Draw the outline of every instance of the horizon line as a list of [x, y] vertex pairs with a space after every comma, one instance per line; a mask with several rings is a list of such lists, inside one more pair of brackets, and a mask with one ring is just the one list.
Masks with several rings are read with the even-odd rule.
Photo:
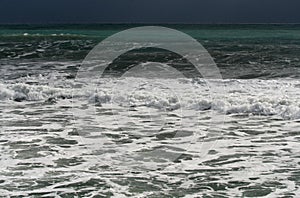
[[0, 25], [300, 25], [300, 21], [299, 23], [282, 23], [278, 22], [274, 23], [193, 23], [171, 22], [162, 23], [150, 22], [85, 22], [81, 22], [77, 23], [73, 22], [66, 22], [62, 23], [56, 22], [49, 22], [45, 23], [0, 23]]

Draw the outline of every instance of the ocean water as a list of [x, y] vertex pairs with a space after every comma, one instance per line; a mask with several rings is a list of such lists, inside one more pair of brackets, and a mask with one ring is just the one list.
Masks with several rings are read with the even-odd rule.
[[[224, 91], [212, 93], [205, 79], [197, 75], [186, 61], [177, 54], [158, 49], [145, 49], [137, 50], [121, 55], [104, 78], [98, 79], [97, 88], [87, 85], [82, 88], [82, 83], [75, 79], [85, 57], [99, 42], [113, 34], [138, 25], [15, 25], [5, 26], [1, 25], [0, 31], [0, 195], [4, 197], [300, 197], [300, 148], [300, 25], [163, 25], [186, 33], [201, 43], [208, 51], [217, 65], [223, 78], [210, 81], [217, 87], [224, 87]], [[146, 65], [157, 61], [163, 64], [173, 63], [186, 74], [186, 78], [164, 79], [160, 78], [126, 77], [117, 78], [129, 67], [140, 64]]]

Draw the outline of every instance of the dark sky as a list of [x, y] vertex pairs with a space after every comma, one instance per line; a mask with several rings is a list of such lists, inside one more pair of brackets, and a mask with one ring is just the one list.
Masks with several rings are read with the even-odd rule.
[[94, 23], [300, 23], [300, 0], [0, 0], [0, 23]]

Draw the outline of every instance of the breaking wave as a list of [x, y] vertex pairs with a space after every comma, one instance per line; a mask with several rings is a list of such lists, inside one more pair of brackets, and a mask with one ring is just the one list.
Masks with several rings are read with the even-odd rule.
[[[181, 108], [190, 110], [203, 111], [214, 111], [226, 114], [238, 114], [268, 116], [279, 116], [284, 119], [300, 119], [300, 90], [299, 82], [295, 80], [225, 80], [212, 82], [217, 86], [222, 83], [226, 88], [226, 96], [221, 93], [213, 93], [207, 86], [203, 79], [172, 79], [171, 82], [164, 80], [156, 80], [153, 82], [148, 79], [125, 78], [116, 80], [104, 79], [96, 86], [85, 86], [78, 89], [80, 83], [64, 80], [56, 81], [52, 84], [44, 85], [29, 84], [25, 81], [16, 83], [0, 83], [0, 100], [18, 102], [31, 101], [56, 102], [63, 100], [85, 101], [89, 104], [95, 104], [100, 105], [113, 104], [125, 107], [130, 107], [143, 106], [162, 110], [173, 111]], [[124, 85], [121, 89], [120, 84]], [[212, 99], [211, 94], [215, 95]]]

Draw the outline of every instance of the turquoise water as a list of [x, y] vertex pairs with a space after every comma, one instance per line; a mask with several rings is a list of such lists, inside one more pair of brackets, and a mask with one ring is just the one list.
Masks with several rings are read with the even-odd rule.
[[[300, 25], [167, 25], [167, 27], [173, 28], [184, 32], [196, 39], [207, 49], [218, 65], [224, 78], [271, 78], [286, 77], [299, 78], [300, 32]], [[115, 33], [129, 28], [136, 27], [136, 25], [96, 25], [36, 26], [19, 26], [0, 26], [0, 41], [1, 51], [0, 58], [4, 61], [19, 60], [17, 59], [34, 60], [40, 59], [41, 61], [54, 60], [82, 60], [93, 47], [102, 40]]]

